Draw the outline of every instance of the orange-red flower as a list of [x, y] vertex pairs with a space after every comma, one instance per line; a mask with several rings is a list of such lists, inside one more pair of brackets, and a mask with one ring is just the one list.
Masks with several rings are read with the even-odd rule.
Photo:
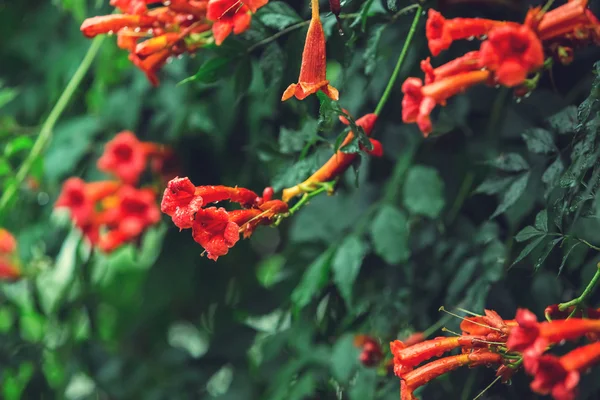
[[360, 362], [367, 367], [371, 367], [376, 365], [380, 362], [383, 357], [383, 353], [380, 345], [375, 339], [367, 335], [356, 335], [354, 338], [354, 345], [361, 350], [359, 357]]
[[207, 13], [206, 15], [207, 19], [214, 22], [212, 27], [213, 35], [215, 39], [215, 43], [219, 45], [232, 33], [239, 34], [247, 30], [251, 22], [251, 13], [254, 13], [259, 8], [267, 4], [268, 0], [210, 0], [208, 3]]
[[150, 189], [137, 189], [131, 186], [124, 186], [115, 195], [117, 203], [115, 207], [107, 209], [103, 215], [104, 221], [108, 226], [119, 231], [129, 240], [141, 234], [144, 229], [160, 221], [160, 212], [156, 203], [156, 193]]
[[326, 46], [325, 37], [319, 14], [318, 0], [312, 0], [312, 18], [308, 30], [302, 57], [301, 67], [298, 82], [290, 85], [284, 92], [281, 100], [284, 101], [294, 96], [298, 99], [302, 100], [320, 90], [333, 100], [339, 100], [339, 93], [337, 89], [330, 85], [326, 77]]
[[480, 60], [479, 51], [474, 51], [466, 53], [466, 54], [447, 63], [434, 69], [431, 65], [430, 59], [429, 57], [421, 62], [421, 68], [425, 75], [425, 84], [429, 84], [441, 79], [442, 79], [465, 72], [474, 71], [480, 69]]
[[87, 38], [92, 38], [99, 34], [114, 33], [118, 32], [120, 29], [129, 27], [146, 28], [150, 27], [156, 19], [147, 15], [110, 14], [112, 15], [99, 16], [86, 19], [81, 26], [80, 30]]
[[98, 168], [103, 171], [111, 173], [126, 183], [131, 184], [135, 184], [146, 167], [147, 154], [144, 146], [131, 131], [122, 131], [106, 144], [104, 152], [97, 162]]
[[433, 129], [430, 115], [436, 105], [445, 105], [447, 99], [461, 92], [474, 85], [488, 81], [491, 75], [490, 71], [480, 70], [475, 71], [465, 72], [445, 78], [424, 86], [421, 80], [413, 77], [407, 78], [402, 87], [402, 91], [404, 95], [402, 102], [402, 118], [405, 123], [416, 123], [425, 137], [429, 135]]
[[[359, 154], [355, 153], [344, 153], [339, 149], [329, 160], [312, 175], [303, 182], [297, 185], [283, 190], [282, 198], [286, 202], [304, 192], [303, 188], [309, 187], [316, 183], [329, 181], [343, 174], [352, 164]], [[377, 118], [377, 114], [370, 113], [356, 120], [356, 125], [362, 128], [368, 137], [371, 133]], [[380, 142], [374, 139], [369, 139], [374, 148], [369, 153], [376, 156], [382, 156], [383, 150]], [[355, 138], [354, 134], [351, 130], [342, 143], [340, 148], [350, 143]], [[349, 124], [346, 118], [340, 117], [340, 120], [345, 124]]]
[[5, 280], [11, 280], [19, 278], [21, 275], [21, 271], [15, 261], [8, 257], [4, 255], [0, 255], [0, 279]]
[[61, 192], [55, 204], [55, 208], [68, 208], [71, 214], [71, 218], [76, 225], [80, 226], [88, 222], [92, 215], [94, 210], [94, 203], [86, 194], [86, 184], [81, 178], [73, 177], [65, 181]]
[[494, 72], [496, 81], [501, 84], [510, 87], [521, 85], [525, 80], [528, 74], [534, 72], [543, 66], [544, 62], [544, 54], [541, 42], [535, 33], [528, 27], [524, 25], [517, 26], [509, 25], [494, 27], [488, 34], [488, 40], [483, 42], [480, 49], [481, 65], [489, 70]]
[[0, 228], [0, 254], [8, 254], [12, 253], [16, 250], [17, 246], [16, 240], [12, 234], [4, 228]]
[[457, 18], [449, 20], [445, 19], [437, 10], [429, 9], [428, 18], [426, 25], [426, 34], [429, 48], [433, 56], [437, 56], [444, 50], [448, 49], [453, 41], [486, 35], [494, 26], [505, 24], [505, 22], [499, 21], [476, 18]]

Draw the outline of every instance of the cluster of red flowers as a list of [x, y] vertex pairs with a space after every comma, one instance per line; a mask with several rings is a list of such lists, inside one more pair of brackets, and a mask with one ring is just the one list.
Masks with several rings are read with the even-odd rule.
[[592, 43], [600, 44], [600, 23], [587, 7], [588, 0], [570, 0], [566, 4], [547, 12], [538, 7], [530, 10], [523, 24], [476, 18], [458, 18], [446, 20], [438, 11], [430, 9], [426, 26], [426, 35], [431, 53], [436, 56], [450, 47], [455, 40], [476, 38], [483, 39], [479, 50], [470, 52], [437, 68], [433, 68], [428, 58], [420, 63], [425, 76], [424, 83], [420, 78], [410, 77], [403, 84], [402, 118], [405, 123], [416, 123], [426, 137], [432, 130], [431, 113], [437, 105], [444, 106], [449, 98], [476, 84], [501, 85], [515, 89], [517, 95], [525, 94], [532, 89], [533, 81], [527, 81], [528, 76], [541, 70], [546, 60], [546, 52], [565, 65], [573, 60], [573, 49]]
[[[220, 256], [226, 255], [229, 249], [237, 243], [240, 232], [246, 238], [252, 235], [257, 226], [273, 224], [279, 216], [288, 212], [288, 205], [280, 200], [272, 200], [273, 188], [265, 188], [262, 198], [249, 189], [223, 186], [195, 186], [187, 177], [181, 178], [177, 177], [171, 180], [165, 189], [161, 204], [162, 212], [172, 217], [173, 223], [181, 229], [191, 228], [193, 239], [204, 248], [209, 259], [216, 260]], [[208, 206], [222, 201], [227, 201], [239, 204], [242, 208], [229, 211], [222, 207]]]
[[[600, 333], [600, 310], [588, 309], [575, 313], [573, 307], [563, 310], [556, 305], [547, 307], [546, 315], [550, 322], [539, 322], [533, 313], [525, 309], [518, 309], [514, 320], [505, 320], [493, 310], [485, 310], [485, 315], [465, 318], [460, 325], [462, 336], [450, 337], [441, 337], [414, 344], [410, 344], [397, 340], [390, 344], [393, 360], [394, 373], [401, 379], [401, 400], [415, 400], [414, 390], [435, 378], [462, 366], [499, 365], [496, 374], [503, 382], [507, 382], [522, 364], [526, 372], [534, 377], [531, 388], [535, 393], [546, 395], [551, 394], [555, 400], [574, 400], [580, 375], [583, 371], [600, 362], [600, 344], [598, 333]], [[560, 357], [546, 353], [550, 347], [568, 340], [575, 340], [585, 336], [591, 343], [580, 347]], [[419, 364], [457, 348], [461, 348], [461, 354], [438, 359], [421, 366]], [[584, 313], [588, 318], [580, 318]], [[563, 318], [555, 320], [551, 318]]]
[[170, 164], [174, 157], [171, 150], [154, 143], [139, 141], [131, 131], [123, 131], [116, 135], [114, 139], [107, 143], [104, 152], [96, 164], [100, 170], [112, 174], [116, 179], [88, 183], [77, 177], [70, 178], [64, 183], [62, 191], [55, 204], [56, 208], [69, 208], [72, 221], [84, 234], [89, 243], [109, 253], [124, 243], [136, 240], [146, 228], [160, 221], [160, 213], [157, 203], [157, 194], [155, 189], [149, 187], [145, 188], [136, 187], [149, 161], [152, 171], [164, 178], [171, 177]]
[[[517, 326], [512, 329], [506, 344], [508, 349], [522, 354], [525, 371], [534, 378], [530, 386], [534, 392], [544, 395], [552, 395], [555, 400], [574, 400], [576, 395], [576, 389], [582, 372], [594, 365], [600, 363], [600, 342], [597, 335], [600, 331], [600, 310], [588, 309], [584, 313], [589, 318], [567, 318], [574, 309], [559, 310], [558, 306], [551, 306], [546, 309], [546, 314], [551, 320], [546, 322], [538, 322], [536, 316], [527, 309], [519, 309], [516, 314], [516, 320]], [[545, 352], [552, 346], [567, 341], [577, 340], [585, 336], [593, 343], [581, 346], [560, 357]], [[551, 319], [552, 317], [569, 319]], [[583, 315], [580, 310], [578, 316]]]
[[[498, 352], [499, 347], [507, 340], [510, 325], [510, 321], [505, 321], [494, 311], [486, 310], [485, 316], [467, 318], [461, 323], [462, 335], [455, 337], [441, 337], [412, 344], [407, 343], [397, 340], [389, 344], [394, 360], [394, 372], [401, 380], [401, 400], [416, 400], [413, 391], [435, 378], [463, 366], [469, 367], [499, 365], [498, 374], [506, 377], [511, 370], [506, 368], [503, 355]], [[447, 356], [430, 362], [418, 368], [419, 364], [457, 348], [462, 350], [461, 355]]]
[[[167, 0], [163, 2], [159, 0], [111, 0], [110, 4], [120, 10], [124, 14], [114, 14], [89, 18], [82, 23], [81, 30], [84, 35], [91, 38], [99, 34], [117, 34], [117, 43], [119, 47], [130, 52], [130, 60], [147, 75], [150, 82], [157, 86], [159, 82], [156, 73], [171, 57], [193, 52], [213, 42], [219, 45], [232, 33], [239, 34], [247, 30], [250, 25], [252, 13], [266, 4], [269, 0]], [[159, 5], [153, 8], [147, 6]]]
[[13, 235], [5, 229], [0, 228], [0, 279], [5, 280], [16, 279], [21, 276], [20, 261], [17, 252], [17, 243]]

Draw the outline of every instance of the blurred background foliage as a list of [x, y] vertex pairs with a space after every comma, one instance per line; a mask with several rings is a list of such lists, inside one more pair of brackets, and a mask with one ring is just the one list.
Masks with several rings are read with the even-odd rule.
[[[51, 209], [63, 181], [70, 176], [102, 179], [94, 164], [107, 140], [127, 128], [142, 138], [174, 146], [194, 184], [237, 185], [259, 191], [270, 184], [277, 190], [298, 183], [329, 156], [343, 125], [314, 98], [279, 103], [283, 88], [296, 81], [305, 29], [297, 29], [273, 39], [275, 33], [308, 18], [308, 2], [272, 1], [255, 16], [250, 31], [191, 57], [172, 60], [160, 74], [161, 85], [154, 89], [109, 37], [103, 43], [91, 67], [54, 129], [52, 140], [32, 169], [1, 224], [16, 234], [30, 278], [1, 285], [0, 324], [0, 384], [3, 399], [398, 399], [399, 381], [384, 371], [362, 367], [351, 338], [360, 333], [378, 337], [387, 352], [387, 342], [436, 325], [456, 329], [459, 322], [437, 311], [440, 306], [461, 307], [477, 312], [490, 307], [509, 319], [518, 305], [541, 313], [545, 306], [574, 298], [588, 283], [600, 258], [589, 245], [600, 244], [598, 188], [600, 168], [597, 138], [600, 85], [594, 82], [598, 49], [580, 50], [572, 66], [555, 66], [530, 96], [517, 103], [507, 90], [481, 87], [458, 97], [440, 112], [433, 137], [425, 141], [414, 127], [401, 124], [399, 84], [373, 133], [384, 143], [384, 159], [365, 159], [343, 177], [334, 196], [320, 196], [277, 228], [262, 228], [215, 263], [200, 256], [202, 250], [186, 231], [181, 233], [166, 220], [146, 234], [138, 246], [129, 245], [110, 255], [89, 252], [64, 215]], [[32, 0], [25, 2], [0, 1], [0, 141], [0, 182], [5, 191], [32, 146], [40, 127], [91, 45], [78, 31], [83, 18], [111, 13], [107, 0]], [[338, 35], [333, 15], [322, 13], [328, 41], [328, 74], [342, 95], [339, 104], [356, 117], [372, 111], [388, 80], [413, 17], [395, 13], [411, 3], [405, 0], [343, 1], [345, 36]], [[448, 15], [521, 20], [528, 7], [540, 1], [448, 1], [428, 2]], [[471, 399], [493, 379], [493, 371], [462, 371], [441, 378], [420, 392], [424, 399]], [[420, 76], [418, 61], [428, 56], [422, 23], [399, 76]], [[511, 386], [496, 385], [481, 398], [530, 398], [527, 378], [518, 375]], [[580, 398], [598, 398], [600, 381], [585, 377]], [[442, 64], [474, 45], [468, 42], [455, 46], [435, 61]], [[177, 84], [191, 75], [197, 79]]]

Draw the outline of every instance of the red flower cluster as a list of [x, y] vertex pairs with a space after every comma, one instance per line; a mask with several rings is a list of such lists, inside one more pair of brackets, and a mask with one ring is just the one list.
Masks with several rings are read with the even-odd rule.
[[13, 235], [5, 229], [0, 228], [0, 279], [5, 280], [10, 280], [19, 278], [21, 275], [21, 271], [19, 266], [20, 262], [16, 252], [17, 248], [17, 243]]
[[[550, 346], [569, 340], [575, 340], [593, 334], [592, 338], [596, 340], [595, 334], [600, 333], [600, 320], [576, 318], [554, 320], [547, 322], [538, 322], [536, 316], [527, 309], [518, 309], [515, 320], [518, 325], [511, 330], [506, 344], [509, 350], [522, 353], [524, 366], [527, 373], [535, 377], [530, 386], [534, 392], [545, 395], [550, 394], [557, 400], [574, 400], [581, 372], [600, 361], [600, 343], [597, 342], [580, 347], [561, 357], [545, 353]], [[563, 316], [568, 310], [559, 311], [557, 306], [551, 306], [546, 309], [546, 315], [554, 315]], [[597, 318], [600, 313], [596, 310], [588, 310], [587, 314], [591, 317]]]
[[162, 2], [158, 0], [111, 0], [111, 4], [124, 13], [89, 18], [84, 21], [80, 29], [86, 37], [93, 37], [99, 34], [117, 34], [117, 43], [119, 47], [130, 52], [130, 60], [145, 73], [151, 83], [156, 86], [159, 82], [156, 73], [171, 57], [186, 53], [192, 53], [213, 41], [219, 46], [232, 31], [237, 35], [248, 29], [251, 19], [251, 14], [268, 2], [268, 0], [169, 0], [154, 8], [147, 8]]
[[362, 350], [359, 356], [360, 363], [367, 367], [372, 367], [377, 365], [383, 358], [383, 353], [379, 342], [375, 339], [367, 335], [356, 335], [354, 338], [354, 346]]
[[[161, 204], [161, 211], [172, 217], [173, 223], [181, 229], [192, 229], [192, 236], [205, 250], [208, 258], [214, 260], [228, 253], [229, 248], [233, 247], [239, 239], [239, 234], [243, 233], [245, 238], [251, 236], [257, 226], [263, 224], [267, 225], [273, 223], [278, 215], [289, 212], [287, 204], [279, 200], [272, 200], [273, 192], [271, 188], [266, 188], [261, 198], [251, 190], [242, 188], [221, 186], [194, 186], [188, 177], [172, 179], [165, 189]], [[208, 206], [225, 200], [238, 204], [243, 208], [229, 211], [222, 207]]]
[[[416, 400], [413, 391], [435, 378], [462, 366], [500, 365], [498, 374], [507, 375], [504, 356], [499, 353], [499, 346], [507, 340], [510, 329], [509, 324], [505, 321], [494, 311], [486, 310], [484, 316], [465, 319], [461, 325], [463, 335], [456, 337], [440, 337], [415, 343], [410, 345], [398, 340], [390, 343], [390, 347], [394, 360], [394, 372], [401, 380], [401, 400]], [[432, 361], [419, 367], [418, 365], [434, 357], [438, 357], [456, 348], [462, 349], [462, 354], [454, 356], [449, 356]]]
[[135, 187], [146, 167], [149, 158], [153, 161], [151, 165], [157, 174], [163, 175], [167, 172], [161, 169], [167, 164], [167, 160], [172, 157], [172, 151], [154, 143], [140, 142], [132, 132], [123, 131], [107, 144], [104, 152], [98, 161], [98, 168], [115, 176], [119, 180], [110, 180], [88, 183], [77, 177], [69, 178], [63, 185], [62, 191], [55, 204], [56, 208], [69, 208], [72, 221], [84, 234], [91, 244], [107, 252], [112, 251], [124, 243], [133, 241], [139, 237], [146, 228], [160, 221], [160, 212], [157, 205], [155, 189]]
[[456, 40], [475, 38], [483, 39], [479, 50], [468, 53], [437, 68], [432, 68], [429, 57], [420, 64], [425, 76], [425, 82], [418, 78], [408, 78], [403, 85], [402, 118], [405, 123], [416, 123], [426, 137], [432, 130], [430, 114], [437, 105], [445, 106], [447, 99], [477, 84], [483, 83], [516, 88], [518, 94], [528, 91], [526, 78], [531, 74], [539, 71], [544, 65], [546, 49], [560, 61], [566, 64], [572, 60], [573, 48], [591, 43], [600, 44], [600, 23], [587, 7], [587, 0], [571, 0], [567, 4], [545, 13], [539, 8], [530, 9], [524, 24], [475, 18], [459, 18], [447, 20], [437, 11], [430, 9], [426, 29], [429, 48], [433, 56], [437, 56]]

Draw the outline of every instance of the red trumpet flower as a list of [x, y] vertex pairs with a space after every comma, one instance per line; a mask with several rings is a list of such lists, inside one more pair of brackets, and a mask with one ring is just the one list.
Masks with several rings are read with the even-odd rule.
[[0, 254], [8, 254], [12, 253], [16, 250], [17, 246], [16, 240], [12, 234], [4, 228], [0, 228]]
[[339, 93], [337, 89], [330, 85], [326, 77], [326, 60], [325, 37], [319, 14], [319, 9], [318, 0], [311, 0], [312, 8], [312, 18], [308, 30], [302, 57], [301, 68], [298, 83], [290, 85], [283, 94], [281, 100], [284, 101], [294, 96], [298, 99], [302, 100], [320, 90], [333, 100], [339, 100]]
[[97, 165], [100, 170], [111, 173], [125, 182], [129, 184], [135, 184], [146, 167], [147, 155], [146, 148], [131, 131], [122, 131], [106, 144], [105, 151], [98, 160]]

